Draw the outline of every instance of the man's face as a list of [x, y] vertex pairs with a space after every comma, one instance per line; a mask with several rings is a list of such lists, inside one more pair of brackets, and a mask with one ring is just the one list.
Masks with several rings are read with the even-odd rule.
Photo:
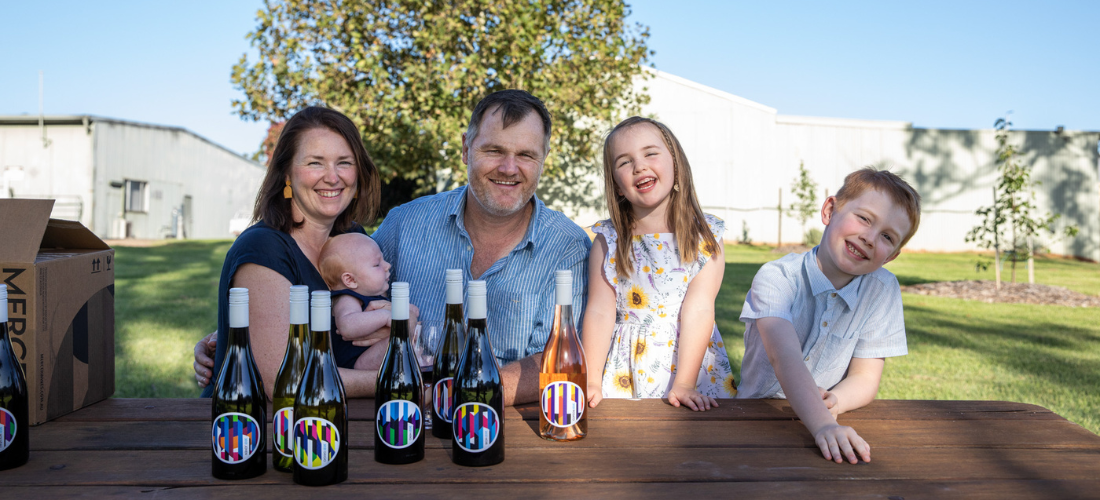
[[475, 199], [484, 211], [496, 216], [507, 216], [518, 212], [532, 197], [536, 189], [545, 158], [543, 125], [537, 113], [531, 111], [520, 121], [504, 130], [501, 116], [497, 107], [486, 112], [481, 121], [477, 135], [471, 139], [463, 135], [463, 162], [467, 165], [469, 182]]

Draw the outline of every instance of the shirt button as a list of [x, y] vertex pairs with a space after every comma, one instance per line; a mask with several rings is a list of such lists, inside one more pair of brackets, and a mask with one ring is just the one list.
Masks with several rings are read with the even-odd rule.
[[473, 250], [472, 249], [472, 247], [468, 245], [467, 247], [467, 251]]
[[823, 327], [827, 327], [828, 326], [828, 322], [826, 321], [825, 320], [822, 324]]
[[838, 295], [835, 293], [831, 293], [830, 297], [831, 296], [833, 298], [834, 298]]
[[808, 355], [804, 360], [808, 362], [810, 358]]

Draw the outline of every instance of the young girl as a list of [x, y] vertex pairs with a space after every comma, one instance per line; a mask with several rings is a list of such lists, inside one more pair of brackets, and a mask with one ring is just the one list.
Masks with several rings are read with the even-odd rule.
[[673, 406], [686, 405], [693, 410], [704, 410], [717, 405], [715, 398], [732, 398], [737, 391], [724, 345], [714, 322], [714, 302], [724, 274], [724, 253], [720, 243], [724, 228], [722, 220], [702, 212], [695, 195], [690, 167], [680, 144], [666, 126], [648, 118], [632, 117], [615, 126], [604, 143], [605, 194], [611, 219], [596, 223], [592, 229], [597, 235], [590, 254], [588, 299], [583, 327], [583, 344], [588, 365], [590, 406], [595, 407], [602, 398], [667, 398]]

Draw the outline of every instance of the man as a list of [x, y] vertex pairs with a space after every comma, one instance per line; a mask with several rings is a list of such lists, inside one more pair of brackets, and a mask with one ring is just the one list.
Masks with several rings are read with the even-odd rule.
[[[393, 280], [410, 282], [410, 302], [419, 306], [424, 331], [433, 326], [441, 329], [444, 306], [444, 273], [447, 268], [464, 269], [466, 281], [478, 279], [487, 281], [488, 330], [501, 370], [506, 405], [537, 401], [541, 353], [552, 325], [554, 270], [572, 269], [574, 278], [574, 304], [579, 305], [575, 321], [581, 325], [586, 295], [587, 257], [591, 243], [585, 232], [561, 213], [548, 209], [534, 194], [549, 150], [551, 118], [541, 101], [523, 90], [505, 90], [490, 95], [476, 105], [467, 130], [462, 137], [462, 161], [467, 166], [468, 186], [422, 198], [392, 209], [373, 236], [393, 268]], [[205, 338], [195, 348], [195, 368], [201, 384], [212, 363], [207, 363], [208, 342]]]
[[477, 104], [462, 140], [462, 162], [467, 165], [468, 185], [451, 191], [420, 198], [392, 210], [373, 236], [394, 268], [394, 280], [411, 282], [410, 302], [419, 305], [424, 331], [432, 326], [441, 327], [444, 315], [444, 273], [447, 268], [464, 269], [466, 280], [486, 280], [488, 289], [488, 332], [501, 369], [506, 405], [537, 400], [539, 363], [553, 320], [554, 271], [562, 268], [574, 271], [574, 303], [579, 305], [576, 319], [580, 325], [586, 293], [587, 261], [590, 241], [585, 232], [562, 214], [549, 209], [534, 195], [549, 147], [552, 119], [540, 100], [522, 90], [505, 90], [490, 95]]

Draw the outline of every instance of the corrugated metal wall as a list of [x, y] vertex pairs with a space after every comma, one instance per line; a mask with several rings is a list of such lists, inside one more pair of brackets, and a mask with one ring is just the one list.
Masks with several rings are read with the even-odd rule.
[[[88, 227], [92, 227], [92, 209], [93, 201], [92, 174], [91, 135], [82, 125], [46, 126], [46, 133], [49, 143], [43, 146], [42, 133], [37, 125], [6, 125], [0, 128], [0, 176], [6, 170], [21, 170], [23, 179], [10, 181], [10, 188], [15, 197], [30, 198], [57, 198], [52, 217], [79, 220]], [[9, 193], [0, 193], [0, 197], [7, 197]]]
[[[775, 242], [779, 240], [778, 193], [782, 188], [784, 208], [794, 201], [790, 188], [802, 161], [822, 189], [817, 202], [823, 201], [824, 193], [834, 194], [849, 171], [868, 165], [884, 166], [904, 177], [920, 192], [924, 200], [921, 229], [909, 244], [910, 249], [937, 251], [958, 251], [976, 248], [964, 242], [965, 235], [978, 221], [974, 213], [978, 207], [991, 204], [995, 170], [994, 157], [997, 145], [992, 130], [944, 130], [911, 128], [908, 123], [785, 116], [777, 114], [774, 109], [661, 72], [650, 71], [652, 78], [640, 84], [648, 87], [652, 102], [643, 110], [667, 124], [679, 138], [691, 162], [698, 193], [703, 209], [727, 220], [727, 242], [739, 239], [744, 222], [753, 241]], [[1011, 141], [1021, 146], [1024, 161], [1034, 165], [1033, 178], [1043, 183], [1035, 190], [1041, 211], [1063, 213], [1059, 228], [1070, 222], [1081, 230], [1077, 238], [1046, 238], [1053, 252], [1100, 260], [1100, 154], [1097, 150], [1100, 134], [1093, 132], [1014, 131]], [[796, 218], [782, 218], [782, 242], [801, 242], [802, 230]], [[807, 227], [821, 227], [819, 216], [813, 218]]]
[[123, 189], [112, 188], [110, 183], [131, 180], [147, 182], [148, 207], [146, 213], [126, 212], [123, 216], [131, 223], [131, 235], [138, 238], [163, 238], [171, 232], [173, 221], [173, 210], [182, 209], [185, 196], [191, 196], [192, 216], [189, 238], [207, 239], [232, 237], [228, 220], [238, 215], [249, 217], [264, 171], [260, 166], [183, 130], [139, 125], [124, 122], [98, 121], [94, 123], [96, 176], [95, 190], [104, 203], [97, 204], [95, 212], [96, 233], [117, 237], [117, 220], [122, 213]]

